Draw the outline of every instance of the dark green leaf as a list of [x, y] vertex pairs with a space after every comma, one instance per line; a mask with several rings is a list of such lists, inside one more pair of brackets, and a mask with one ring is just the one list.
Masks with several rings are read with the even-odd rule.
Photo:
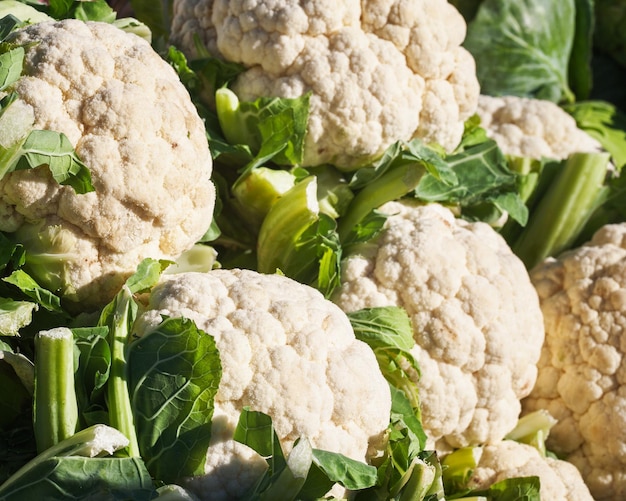
[[131, 499], [135, 501], [151, 500], [156, 496], [152, 480], [140, 458], [112, 458], [54, 457], [39, 464], [4, 490], [0, 484], [0, 498], [4, 501], [22, 501], [26, 499], [55, 501], [92, 500], [125, 501]]
[[202, 474], [211, 434], [211, 423], [215, 397], [221, 377], [221, 367], [219, 355], [213, 337], [199, 330], [192, 321], [180, 318], [167, 318], [153, 331], [133, 343], [128, 354], [129, 374], [129, 385], [140, 450], [151, 473], [166, 482], [173, 481], [181, 477]]
[[477, 73], [482, 93], [490, 95], [515, 95], [536, 97], [556, 102], [573, 101], [574, 96], [568, 85], [568, 67], [575, 34], [575, 0], [485, 0], [481, 5], [476, 16], [469, 25], [464, 45], [474, 56], [477, 66]]
[[269, 474], [280, 471], [287, 464], [281, 446], [279, 439], [275, 432], [272, 421], [270, 416], [261, 412], [253, 411], [246, 407], [241, 411], [238, 423], [233, 436], [234, 440], [250, 447], [267, 460], [269, 468]]

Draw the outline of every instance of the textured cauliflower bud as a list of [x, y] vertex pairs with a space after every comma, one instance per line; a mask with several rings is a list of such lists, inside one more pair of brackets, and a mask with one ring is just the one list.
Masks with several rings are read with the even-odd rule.
[[479, 449], [480, 457], [477, 465], [468, 481], [468, 487], [474, 489], [485, 489], [497, 482], [505, 479], [534, 476], [539, 477], [540, 483], [540, 499], [550, 501], [594, 501], [589, 490], [575, 466], [566, 461], [544, 456], [534, 447], [510, 440], [506, 440]]
[[305, 145], [304, 165], [316, 165], [329, 162], [346, 169], [355, 168], [378, 156], [393, 142], [418, 137], [428, 142], [435, 142], [450, 150], [458, 144], [463, 132], [463, 123], [475, 110], [479, 89], [473, 57], [461, 46], [466, 32], [465, 21], [458, 11], [445, 0], [424, 0], [377, 2], [366, 0], [312, 0], [247, 1], [239, 0], [174, 0], [171, 41], [192, 58], [198, 56], [194, 37], [199, 36], [213, 56], [243, 64], [248, 69], [234, 82], [233, 89], [242, 100], [253, 100], [260, 96], [298, 97], [312, 91], [309, 127]]
[[211, 500], [238, 498], [254, 482], [265, 462], [248, 448], [233, 441], [231, 437], [243, 406], [271, 415], [277, 435], [288, 452], [298, 437], [307, 437], [314, 447], [341, 453], [359, 461], [367, 461], [383, 449], [389, 420], [391, 401], [389, 386], [381, 373], [372, 350], [356, 338], [346, 315], [334, 304], [323, 297], [317, 290], [280, 275], [265, 275], [249, 270], [214, 270], [207, 273], [187, 273], [170, 276], [152, 291], [148, 309], [138, 320], [138, 331], [140, 335], [159, 323], [162, 315], [186, 317], [194, 321], [197, 326], [215, 337], [223, 368], [223, 375], [215, 401], [211, 445], [207, 453], [206, 476], [188, 480], [186, 485], [203, 497], [202, 492], [211, 493]]
[[565, 457], [579, 468], [596, 500], [615, 501], [626, 499], [626, 227], [626, 223], [601, 227], [588, 244], [565, 253], [556, 258], [549, 258], [532, 270], [531, 278], [538, 291], [545, 322], [546, 340], [539, 363], [537, 383], [531, 394], [523, 403], [525, 412], [541, 408], [547, 410], [559, 421], [551, 430], [547, 443], [550, 449]]
[[476, 112], [481, 120], [481, 126], [485, 128], [489, 137], [495, 140], [504, 153], [509, 155], [539, 159], [544, 157], [561, 160], [576, 152], [590, 152], [602, 150], [600, 143], [578, 127], [574, 118], [556, 104], [550, 101], [516, 96], [494, 97], [480, 94]]
[[342, 274], [342, 285], [333, 300], [346, 312], [368, 307], [397, 305], [404, 308], [412, 320], [416, 344], [413, 351], [423, 373], [418, 383], [421, 401], [423, 425], [430, 440], [440, 449], [498, 442], [516, 425], [520, 411], [520, 399], [529, 393], [535, 381], [536, 369], [544, 334], [538, 298], [523, 264], [512, 252], [498, 233], [485, 223], [469, 223], [454, 217], [451, 211], [437, 204], [423, 206], [391, 201], [380, 209], [390, 215], [377, 241], [345, 259]]
[[[186, 90], [171, 67], [142, 39], [105, 23], [66, 20], [58, 22], [43, 22], [18, 31], [13, 41], [26, 47], [24, 75], [13, 87], [19, 96], [19, 106], [32, 115], [33, 129], [47, 129], [65, 134], [91, 172], [95, 192], [78, 195], [70, 187], [57, 185], [46, 168], [17, 171], [0, 180], [0, 231], [16, 232], [33, 256], [50, 261], [34, 268], [38, 278], [68, 299], [86, 307], [106, 302], [144, 257], [173, 259], [189, 248], [205, 233], [211, 222], [215, 194], [211, 179], [212, 163], [204, 126]], [[54, 272], [45, 273], [49, 263]]]

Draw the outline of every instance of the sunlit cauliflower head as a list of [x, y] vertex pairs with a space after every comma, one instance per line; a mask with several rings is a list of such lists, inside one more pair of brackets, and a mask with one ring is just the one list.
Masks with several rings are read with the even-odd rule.
[[11, 173], [0, 181], [0, 231], [17, 232], [18, 240], [26, 241], [26, 249], [44, 260], [33, 272], [43, 283], [58, 291], [65, 298], [86, 308], [108, 301], [123, 281], [144, 257], [173, 259], [192, 246], [210, 226], [215, 196], [211, 180], [212, 162], [203, 124], [186, 90], [171, 67], [141, 38], [104, 23], [65, 20], [32, 25], [17, 32], [13, 41], [26, 47], [24, 75], [14, 86], [22, 112], [31, 116], [34, 129], [47, 129], [65, 134], [90, 170], [95, 192], [77, 195], [71, 187], [58, 185], [45, 167]]
[[578, 127], [574, 118], [556, 104], [550, 101], [516, 96], [505, 96], [497, 97], [480, 95], [476, 112], [481, 120], [481, 126], [485, 128], [489, 137], [495, 140], [505, 154], [536, 159], [549, 158], [561, 160], [576, 152], [601, 151], [601, 144]]
[[142, 335], [160, 322], [162, 315], [190, 318], [200, 328], [215, 337], [223, 368], [223, 375], [215, 401], [211, 441], [207, 456], [206, 475], [189, 481], [189, 487], [198, 492], [211, 493], [210, 499], [236, 499], [253, 483], [265, 461], [246, 447], [233, 441], [232, 435], [243, 406], [271, 415], [279, 439], [288, 452], [298, 437], [307, 437], [314, 447], [341, 453], [360, 461], [367, 461], [383, 449], [389, 420], [391, 401], [389, 386], [381, 373], [372, 350], [364, 343], [356, 339], [348, 318], [337, 306], [323, 297], [317, 290], [280, 275], [265, 275], [249, 270], [217, 270], [206, 273], [186, 273], [170, 276], [152, 291], [147, 312], [138, 319], [138, 333]]
[[213, 56], [243, 64], [248, 69], [234, 81], [233, 89], [242, 100], [253, 100], [261, 96], [297, 97], [312, 91], [309, 127], [305, 142], [304, 165], [315, 165], [329, 162], [349, 171], [377, 157], [393, 142], [418, 137], [428, 142], [437, 142], [450, 151], [457, 145], [463, 132], [463, 122], [474, 113], [479, 90], [473, 57], [461, 46], [466, 32], [466, 24], [459, 12], [445, 0], [376, 1], [364, 0], [312, 0], [245, 1], [239, 0], [174, 0], [171, 41], [192, 58], [198, 56], [194, 37], [198, 36]]
[[549, 258], [532, 270], [531, 278], [538, 291], [545, 322], [546, 340], [538, 366], [538, 377], [536, 385], [531, 394], [523, 403], [525, 413], [540, 408], [546, 409], [559, 421], [551, 430], [547, 443], [550, 449], [571, 461], [579, 468], [595, 499], [605, 501], [625, 500], [626, 491], [626, 223], [601, 227], [588, 244], [567, 252], [556, 258]]
[[422, 206], [408, 202], [391, 202], [381, 207], [381, 211], [390, 215], [378, 239], [345, 259], [342, 272], [342, 285], [333, 299], [346, 312], [368, 307], [396, 305], [405, 308], [412, 321], [416, 344], [413, 350], [422, 372], [419, 382], [423, 424], [429, 440], [439, 449], [496, 442], [501, 439], [516, 425], [521, 407], [519, 400], [530, 392], [536, 377], [536, 366], [544, 334], [538, 299], [525, 268], [498, 233], [485, 223], [471, 223], [455, 218], [451, 211], [437, 204]]
[[477, 465], [473, 470], [467, 484], [469, 488], [481, 490], [487, 488], [497, 482], [507, 479], [536, 476], [540, 482], [540, 496], [542, 500], [557, 501], [594, 501], [578, 470], [569, 462], [551, 457], [543, 456], [535, 447], [510, 440], [503, 441], [477, 449], [481, 455]]

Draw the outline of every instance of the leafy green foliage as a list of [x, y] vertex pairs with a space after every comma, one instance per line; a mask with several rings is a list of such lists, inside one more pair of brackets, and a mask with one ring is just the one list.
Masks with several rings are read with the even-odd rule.
[[467, 36], [464, 45], [474, 56], [477, 62], [477, 74], [483, 94], [504, 95], [509, 94], [535, 97], [558, 102], [575, 100], [568, 81], [569, 63], [575, 32], [575, 21], [576, 13], [574, 0], [563, 0], [556, 2], [549, 0], [485, 0], [481, 5], [474, 19], [469, 23]]
[[186, 476], [202, 474], [211, 434], [211, 424], [215, 396], [221, 376], [221, 365], [218, 351], [213, 337], [198, 329], [192, 321], [180, 318], [166, 318], [156, 329], [133, 343], [130, 348], [128, 357], [129, 369], [129, 387], [134, 418], [138, 432], [139, 448], [149, 470], [154, 476], [168, 482]]

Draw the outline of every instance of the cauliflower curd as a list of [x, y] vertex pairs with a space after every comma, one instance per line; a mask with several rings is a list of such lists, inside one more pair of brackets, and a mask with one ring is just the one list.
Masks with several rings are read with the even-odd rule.
[[147, 311], [137, 319], [136, 330], [139, 335], [147, 334], [161, 321], [162, 315], [192, 319], [200, 329], [214, 336], [220, 355], [223, 372], [215, 403], [210, 446], [207, 453], [206, 475], [188, 480], [185, 485], [204, 499], [234, 499], [243, 494], [265, 467], [265, 461], [253, 451], [231, 439], [243, 406], [269, 414], [285, 451], [289, 451], [296, 439], [306, 436], [314, 447], [342, 454], [365, 463], [384, 449], [391, 406], [390, 389], [379, 368], [373, 352], [366, 344], [356, 339], [347, 316], [317, 290], [280, 275], [265, 275], [249, 270], [216, 270], [206, 273], [189, 272], [169, 276], [152, 290]]
[[248, 101], [264, 96], [292, 98], [312, 92], [303, 164], [308, 166], [330, 163], [347, 170], [356, 168], [379, 156], [393, 142], [418, 137], [427, 142], [436, 142], [451, 151], [458, 143], [464, 130], [464, 121], [474, 113], [479, 92], [473, 57], [462, 46], [467, 26], [460, 13], [445, 0], [384, 1], [358, 0], [281, 0], [277, 1], [207, 0], [174, 0], [170, 40], [191, 58], [199, 57], [194, 37], [199, 38], [214, 57], [243, 64], [247, 69], [235, 80], [232, 88], [241, 100]]
[[143, 258], [174, 259], [194, 244], [207, 230], [211, 222], [215, 196], [211, 179], [212, 163], [204, 126], [186, 90], [174, 71], [152, 48], [146, 40], [105, 23], [66, 20], [57, 22], [42, 22], [17, 31], [11, 42], [24, 46], [26, 52], [24, 72], [14, 87], [25, 113], [30, 113], [34, 129], [47, 129], [65, 134], [91, 172], [95, 192], [78, 195], [70, 187], [58, 185], [45, 168], [12, 172], [0, 180], [0, 231], [17, 232], [18, 238], [34, 256], [45, 253], [46, 264], [29, 270], [35, 277], [65, 298], [86, 308], [107, 303]]
[[531, 278], [538, 291], [545, 322], [546, 339], [538, 366], [537, 383], [529, 397], [523, 401], [524, 412], [531, 412], [536, 409], [547, 409], [558, 421], [551, 430], [547, 442], [549, 448], [577, 466], [596, 500], [607, 501], [623, 500], [626, 495], [626, 233], [626, 223], [605, 226], [596, 232], [591, 241], [581, 247], [547, 259], [531, 271]]
[[333, 299], [343, 310], [348, 312], [368, 307], [387, 306], [402, 306], [411, 317], [416, 345], [412, 351], [422, 371], [418, 384], [420, 394], [423, 426], [429, 439], [439, 450], [497, 442], [516, 426], [521, 408], [520, 399], [529, 394], [535, 382], [536, 366], [544, 336], [541, 313], [537, 296], [524, 265], [513, 253], [499, 234], [485, 223], [471, 223], [455, 218], [450, 210], [436, 203], [423, 206], [406, 202], [390, 202], [379, 209], [389, 216], [377, 241], [346, 258], [342, 273], [342, 284]]

